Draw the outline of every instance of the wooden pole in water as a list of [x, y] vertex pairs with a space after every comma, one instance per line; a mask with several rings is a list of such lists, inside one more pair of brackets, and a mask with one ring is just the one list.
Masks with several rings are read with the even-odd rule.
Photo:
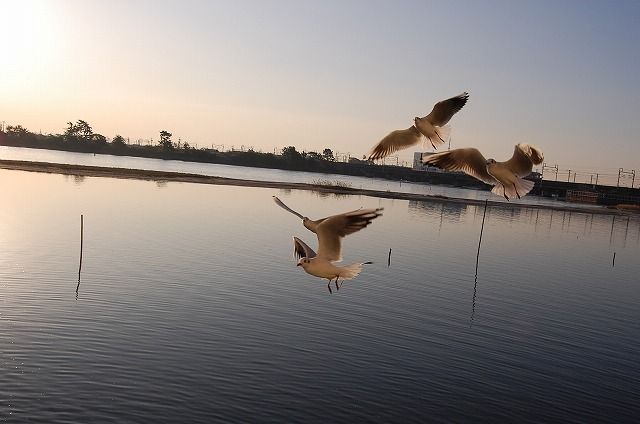
[[613, 253], [612, 267], [616, 266], [615, 265], [615, 262], [616, 252]]
[[391, 254], [392, 250], [390, 247], [388, 255], [388, 267], [390, 266], [391, 258]]
[[76, 290], [76, 294], [78, 292], [80, 283], [81, 271], [82, 266], [83, 246], [83, 216], [81, 213], [81, 221], [80, 242], [80, 258], [79, 262], [78, 281]]
[[478, 269], [480, 248], [482, 239], [484, 225], [487, 207], [488, 199], [486, 199], [483, 213], [483, 217], [482, 221], [478, 247], [476, 259], [474, 286], [473, 296], [472, 303], [472, 311], [470, 321], [470, 328], [473, 324], [475, 311], [477, 292], [477, 283]]
[[476, 264], [475, 273], [477, 278], [478, 265], [479, 261], [479, 256], [482, 238], [485, 219], [487, 207], [488, 199], [486, 199], [484, 209], [482, 222], [477, 253]]

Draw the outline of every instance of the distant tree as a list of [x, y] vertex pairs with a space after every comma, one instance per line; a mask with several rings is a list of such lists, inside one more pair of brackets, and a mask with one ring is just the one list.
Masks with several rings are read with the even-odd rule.
[[289, 146], [282, 149], [282, 156], [288, 160], [294, 161], [302, 159], [302, 155], [296, 150], [294, 146]]
[[335, 161], [335, 158], [333, 153], [331, 149], [327, 148], [325, 148], [322, 153], [322, 156], [325, 160], [330, 161]]
[[174, 147], [173, 143], [171, 140], [172, 134], [169, 132], [165, 130], [161, 130], [160, 133], [160, 139], [159, 143], [162, 148], [168, 150], [173, 149]]
[[323, 156], [320, 154], [314, 151], [312, 151], [306, 153], [306, 158], [311, 159], [323, 160]]
[[91, 127], [86, 121], [82, 120], [78, 120], [76, 124], [72, 122], [67, 122], [68, 126], [65, 130], [64, 135], [64, 139], [67, 141], [77, 141], [82, 140], [87, 141], [94, 140], [94, 135], [93, 131]]
[[125, 139], [121, 135], [117, 135], [113, 137], [112, 144], [117, 145], [121, 145], [119, 146], [125, 145]]
[[94, 141], [101, 144], [106, 144], [107, 142], [107, 138], [104, 136], [100, 134], [93, 134], [91, 138]]
[[76, 141], [78, 137], [78, 130], [76, 126], [73, 122], [67, 122], [68, 126], [65, 130], [64, 135], [64, 139], [67, 141]]
[[80, 137], [87, 141], [92, 139], [93, 137], [93, 132], [91, 127], [86, 121], [82, 120], [78, 120], [76, 126], [77, 132]]
[[14, 137], [22, 137], [28, 134], [28, 130], [21, 125], [9, 125], [6, 127], [6, 131], [7, 135]]
[[191, 147], [188, 142], [185, 141], [182, 145], [182, 147], [184, 150], [188, 150], [192, 148]]

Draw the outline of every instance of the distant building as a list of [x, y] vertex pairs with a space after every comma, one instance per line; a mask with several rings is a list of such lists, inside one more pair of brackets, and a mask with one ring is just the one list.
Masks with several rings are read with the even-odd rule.
[[366, 160], [366, 159], [361, 160], [355, 157], [349, 157], [348, 159], [348, 163], [353, 164], [370, 164], [368, 165], [374, 164], [374, 162], [370, 160]]
[[413, 169], [416, 170], [429, 172], [457, 174], [461, 174], [465, 173], [461, 171], [447, 171], [437, 167], [425, 165], [422, 162], [422, 157], [426, 157], [424, 158], [439, 152], [414, 152], [413, 165]]
[[542, 174], [538, 172], [534, 171], [532, 171], [527, 177], [527, 179], [534, 180], [542, 180]]
[[433, 166], [424, 165], [422, 162], [422, 156], [427, 157], [435, 153], [431, 152], [414, 152], [413, 163], [412, 169], [416, 170], [432, 172], [445, 172], [441, 169]]

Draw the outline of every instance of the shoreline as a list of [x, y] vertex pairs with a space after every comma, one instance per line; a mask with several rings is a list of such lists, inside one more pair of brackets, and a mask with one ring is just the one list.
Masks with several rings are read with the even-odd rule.
[[[444, 196], [386, 191], [322, 185], [307, 183], [279, 182], [255, 180], [248, 180], [177, 172], [79, 165], [0, 159], [0, 169], [94, 177], [100, 177], [154, 181], [161, 181], [248, 187], [288, 189], [304, 190], [343, 195], [361, 195], [379, 198], [461, 204], [482, 205], [486, 202], [483, 200], [456, 198]], [[489, 200], [487, 205], [505, 208], [512, 208], [545, 209], [583, 213], [591, 213], [611, 215], [627, 215], [634, 214], [633, 210], [610, 208], [599, 206], [572, 207], [561, 205], [542, 205], [510, 203]]]

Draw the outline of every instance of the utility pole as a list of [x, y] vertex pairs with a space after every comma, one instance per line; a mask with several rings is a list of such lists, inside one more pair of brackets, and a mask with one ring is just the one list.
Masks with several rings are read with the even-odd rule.
[[575, 183], [577, 173], [574, 172], [573, 181]]
[[620, 177], [621, 174], [623, 170], [623, 168], [619, 168], [617, 183], [617, 187], [619, 187]]
[[618, 179], [617, 186], [619, 187], [620, 180], [621, 176], [628, 175], [630, 175], [632, 178], [631, 188], [633, 188], [634, 184], [635, 176], [635, 170], [628, 171], [624, 171], [624, 169], [623, 168], [619, 168]]
[[543, 177], [545, 168], [546, 169], [549, 169], [555, 171], [555, 180], [557, 181], [558, 170], [558, 166], [557, 164], [553, 166], [546, 165], [546, 163], [543, 163], [542, 168], [541, 178]]
[[571, 181], [570, 180], [571, 172], [570, 168], [568, 171], [568, 175], [567, 182]]

